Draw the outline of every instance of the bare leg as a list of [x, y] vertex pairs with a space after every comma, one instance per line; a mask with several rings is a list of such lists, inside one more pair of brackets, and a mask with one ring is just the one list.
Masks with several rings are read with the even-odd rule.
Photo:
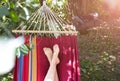
[[[57, 44], [53, 46], [54, 55], [56, 52], [58, 55], [60, 50], [58, 45]], [[56, 76], [55, 81], [59, 81], [58, 73], [57, 72], [57, 68], [56, 71], [55, 78]]]
[[53, 50], [54, 50], [54, 54], [52, 59], [52, 50], [49, 48], [45, 48], [43, 49], [45, 53], [45, 55], [47, 56], [49, 63], [50, 61], [50, 66], [46, 76], [44, 80], [45, 81], [59, 81], [57, 72], [56, 67], [59, 62], [60, 62], [58, 56], [59, 52], [59, 48], [58, 45], [54, 45]]

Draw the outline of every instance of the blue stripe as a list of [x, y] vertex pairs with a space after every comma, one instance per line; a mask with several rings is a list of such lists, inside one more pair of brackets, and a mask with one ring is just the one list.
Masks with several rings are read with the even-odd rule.
[[22, 81], [22, 77], [23, 69], [23, 54], [21, 54], [19, 59], [19, 63], [18, 76], [18, 81]]
[[[32, 81], [32, 50], [30, 50], [30, 81]], [[32, 41], [32, 36], [30, 34], [30, 44]]]

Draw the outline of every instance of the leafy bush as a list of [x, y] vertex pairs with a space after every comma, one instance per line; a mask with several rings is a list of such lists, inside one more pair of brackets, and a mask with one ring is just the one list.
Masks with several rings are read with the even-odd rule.
[[10, 71], [10, 73], [0, 76], [0, 81], [12, 81], [13, 77], [13, 75]]
[[101, 26], [90, 29], [88, 34], [86, 35], [80, 35], [79, 38], [80, 53], [81, 59], [81, 75], [82, 81], [118, 81], [120, 80], [119, 76], [120, 74], [120, 70], [117, 68], [120, 68], [119, 64], [118, 66], [119, 60], [116, 59], [119, 59], [120, 50], [120, 41], [119, 43], [120, 37], [120, 32], [118, 24], [114, 24], [114, 21], [110, 22], [112, 23], [103, 22], [101, 25]]

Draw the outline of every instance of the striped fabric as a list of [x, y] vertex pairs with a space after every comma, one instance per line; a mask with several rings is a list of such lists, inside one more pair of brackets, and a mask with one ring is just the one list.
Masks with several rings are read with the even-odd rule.
[[24, 61], [23, 57], [24, 58], [22, 54], [21, 54], [19, 59], [19, 63], [18, 74], [18, 81], [22, 81], [23, 68], [23, 61], [24, 63], [23, 59]]
[[58, 77], [59, 77], [59, 81], [80, 81], [80, 70], [79, 61], [77, 41], [77, 37], [75, 36], [66, 36], [58, 37], [57, 39], [54, 37], [45, 37], [33, 36], [35, 37], [28, 36], [24, 36], [25, 38], [25, 44], [29, 44], [31, 41], [34, 46], [34, 48], [30, 51], [28, 55], [22, 56], [18, 59], [16, 59], [16, 62], [14, 72], [14, 77], [13, 81], [44, 81], [44, 79], [48, 70], [49, 66], [49, 63], [47, 58], [44, 53], [43, 49], [44, 47], [48, 47], [52, 49], [54, 44], [58, 44], [60, 48], [60, 55], [59, 53], [60, 62], [57, 67]]
[[[25, 55], [24, 57], [23, 70], [23, 75], [22, 73], [23, 77], [22, 75], [22, 81], [28, 81], [28, 76], [29, 78], [28, 74], [29, 76], [29, 54]], [[29, 40], [30, 36], [24, 36], [25, 40], [25, 44], [28, 44], [29, 46]]]
[[[29, 72], [28, 77], [28, 81], [32, 81], [32, 49], [29, 53]], [[32, 43], [32, 36], [30, 34], [29, 42]]]
[[36, 35], [34, 38], [33, 36], [32, 43], [34, 46], [32, 50], [32, 81], [37, 81], [37, 59], [36, 46]]

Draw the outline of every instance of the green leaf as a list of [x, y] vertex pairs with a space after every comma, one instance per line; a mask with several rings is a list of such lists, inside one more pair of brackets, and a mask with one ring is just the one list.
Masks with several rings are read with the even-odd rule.
[[28, 54], [29, 50], [25, 50], [27, 49], [20, 48], [21, 52], [25, 55]]
[[0, 8], [0, 18], [2, 18], [4, 16], [8, 16], [9, 14], [9, 12], [7, 8], [8, 7], [2, 6]]
[[16, 56], [19, 58], [21, 54], [25, 55], [28, 54], [30, 49], [31, 49], [29, 45], [28, 47], [26, 44], [24, 44], [22, 45], [16, 49]]
[[25, 55], [26, 53], [27, 55], [30, 49], [29, 46], [28, 46], [24, 44], [20, 46], [20, 48], [21, 52]]
[[16, 51], [16, 56], [19, 58], [21, 54], [20, 49], [21, 48], [17, 48]]
[[14, 22], [18, 22], [19, 20], [19, 18], [15, 11], [11, 11], [10, 13], [10, 17]]
[[81, 70], [83, 73], [87, 73], [86, 69], [81, 68]]
[[31, 43], [29, 47], [30, 49], [34, 48], [34, 45], [32, 44]]
[[10, 4], [10, 8], [13, 9], [15, 9], [15, 4], [11, 2]]
[[28, 46], [24, 44], [20, 46], [22, 49], [29, 50], [29, 46]]

